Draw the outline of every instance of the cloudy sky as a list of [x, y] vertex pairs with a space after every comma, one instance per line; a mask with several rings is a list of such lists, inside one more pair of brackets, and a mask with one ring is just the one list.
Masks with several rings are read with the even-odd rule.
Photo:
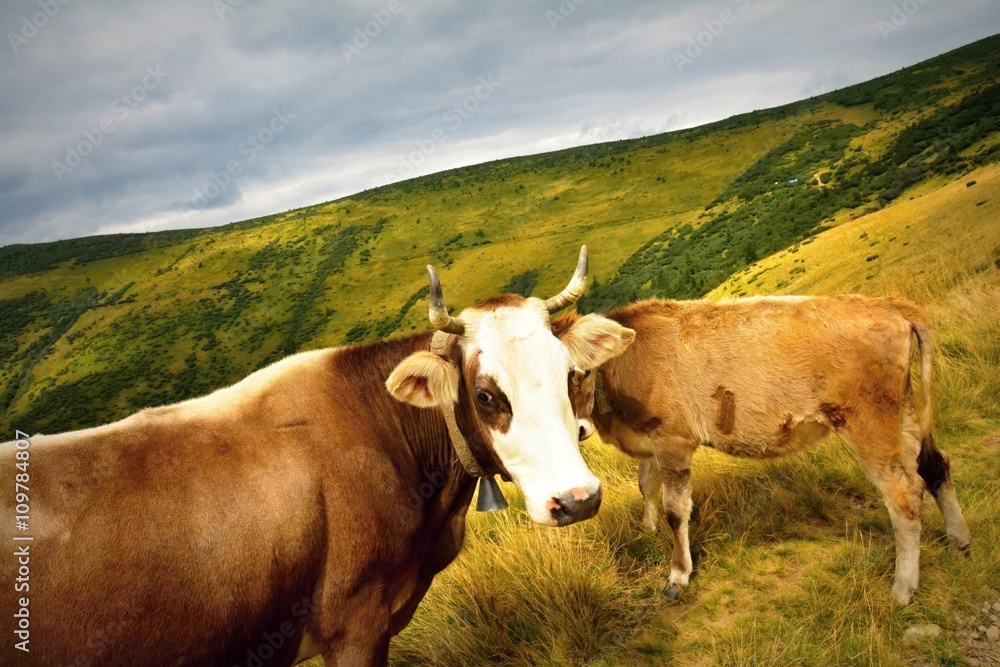
[[211, 226], [313, 204], [417, 175], [494, 159], [694, 126], [746, 111], [774, 106], [870, 79], [1000, 31], [1000, 2], [993, 0], [717, 0], [713, 2], [593, 0], [481, 2], [469, 0], [295, 0], [175, 0], [171, 2], [90, 0], [4, 0], [0, 5], [0, 23], [6, 35], [0, 57], [0, 245], [110, 233]]

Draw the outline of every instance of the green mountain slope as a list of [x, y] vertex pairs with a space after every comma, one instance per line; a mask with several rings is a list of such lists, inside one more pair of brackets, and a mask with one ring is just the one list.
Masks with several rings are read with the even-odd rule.
[[438, 265], [453, 310], [505, 288], [542, 295], [559, 290], [571, 272], [579, 244], [589, 244], [595, 281], [580, 307], [595, 311], [648, 295], [691, 297], [705, 294], [751, 264], [828, 228], [887, 206], [917, 188], [937, 188], [1000, 158], [1000, 38], [993, 37], [876, 80], [779, 108], [751, 113], [694, 129], [488, 163], [427, 176], [299, 210], [213, 229], [99, 237], [0, 249], [0, 428], [51, 432], [103, 423], [143, 407], [195, 396], [234, 381], [281, 356], [304, 349], [380, 338], [425, 328], [426, 262]]

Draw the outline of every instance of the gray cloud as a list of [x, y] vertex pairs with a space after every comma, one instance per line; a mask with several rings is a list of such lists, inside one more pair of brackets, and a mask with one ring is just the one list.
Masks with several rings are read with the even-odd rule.
[[418, 2], [407, 0], [365, 2], [186, 0], [171, 3], [62, 0], [20, 0], [0, 5], [7, 50], [0, 47], [0, 118], [0, 243], [42, 241], [100, 233], [214, 225], [320, 202], [404, 177], [492, 159], [686, 127], [790, 101], [872, 78], [989, 35], [1000, 23], [1000, 6], [990, 0], [927, 0], [794, 3], [789, 0], [736, 0], [616, 3], [609, 0], [551, 0], [533, 3]]

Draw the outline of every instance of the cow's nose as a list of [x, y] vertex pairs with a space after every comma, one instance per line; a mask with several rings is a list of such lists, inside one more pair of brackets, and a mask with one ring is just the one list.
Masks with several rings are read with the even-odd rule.
[[552, 517], [558, 526], [563, 526], [591, 518], [597, 513], [602, 501], [602, 488], [599, 484], [596, 491], [592, 493], [583, 487], [577, 487], [559, 496], [554, 497], [548, 502], [547, 506]]

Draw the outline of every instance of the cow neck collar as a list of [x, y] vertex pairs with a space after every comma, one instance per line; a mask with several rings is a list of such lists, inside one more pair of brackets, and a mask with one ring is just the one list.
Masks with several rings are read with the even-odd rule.
[[[462, 465], [470, 475], [479, 478], [490, 477], [472, 451], [457, 425], [455, 415], [454, 404], [442, 408], [444, 417], [452, 443]], [[441, 354], [447, 345], [449, 333], [439, 331], [434, 334], [431, 344], [431, 353]]]
[[[457, 425], [455, 415], [454, 404], [450, 404], [442, 409], [451, 441], [461, 463], [468, 473], [479, 480], [477, 511], [488, 512], [506, 509], [508, 504], [493, 476], [488, 474], [478, 459], [473, 453]], [[436, 354], [441, 354], [447, 345], [449, 334], [439, 331], [432, 336], [431, 351]]]
[[611, 412], [612, 408], [605, 389], [603, 378], [603, 369], [599, 368], [594, 370], [596, 371], [594, 401], [600, 415], [604, 415]]
[[470, 475], [479, 478], [483, 478], [489, 476], [483, 469], [478, 460], [472, 452], [467, 442], [461, 433], [457, 425], [453, 405], [442, 409], [442, 410], [449, 434], [455, 450], [462, 465]]

